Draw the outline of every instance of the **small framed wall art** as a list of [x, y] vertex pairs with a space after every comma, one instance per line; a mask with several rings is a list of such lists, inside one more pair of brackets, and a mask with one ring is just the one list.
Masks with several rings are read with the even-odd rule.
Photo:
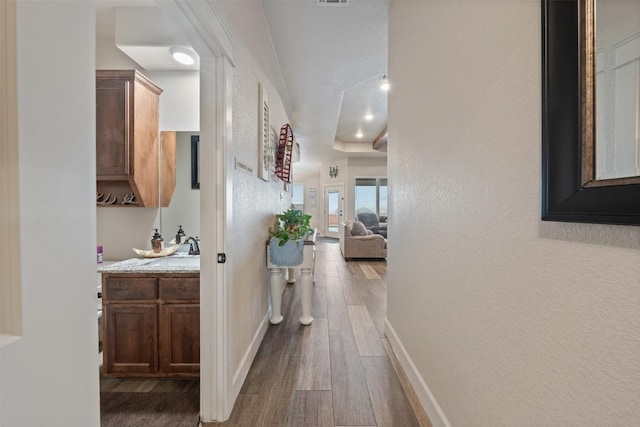
[[258, 114], [259, 130], [258, 145], [259, 149], [258, 155], [259, 159], [258, 176], [265, 181], [269, 181], [270, 163], [270, 137], [269, 110], [269, 99], [263, 84], [259, 84], [259, 107]]

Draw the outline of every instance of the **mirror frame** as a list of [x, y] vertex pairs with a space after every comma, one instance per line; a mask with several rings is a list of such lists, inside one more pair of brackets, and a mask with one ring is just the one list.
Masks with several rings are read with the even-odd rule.
[[191, 189], [200, 189], [200, 173], [199, 168], [200, 162], [199, 135], [192, 135], [191, 138]]
[[542, 221], [555, 221], [640, 225], [640, 185], [632, 179], [594, 181], [594, 86], [594, 0], [541, 0], [542, 22]]

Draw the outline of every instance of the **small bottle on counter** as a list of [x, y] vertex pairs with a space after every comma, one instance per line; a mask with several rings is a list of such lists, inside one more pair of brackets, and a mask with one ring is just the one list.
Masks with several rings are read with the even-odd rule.
[[175, 242], [176, 244], [180, 244], [182, 243], [182, 239], [186, 237], [186, 235], [183, 230], [181, 225], [179, 225], [179, 228], [176, 235]]
[[97, 245], [97, 263], [99, 264], [103, 262], [103, 246], [99, 245], [98, 247]]
[[152, 239], [151, 238], [152, 249], [154, 253], [158, 253], [162, 251], [162, 243], [163, 239], [159, 233], [158, 234], [158, 229], [155, 229], [154, 228], [155, 232]]

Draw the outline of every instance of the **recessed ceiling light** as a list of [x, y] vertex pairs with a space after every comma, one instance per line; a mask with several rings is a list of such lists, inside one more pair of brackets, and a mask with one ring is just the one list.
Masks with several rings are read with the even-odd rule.
[[371, 121], [373, 119], [373, 115], [371, 114], [366, 114], [365, 117], [364, 117], [366, 121]]
[[357, 138], [362, 138], [363, 136], [363, 135], [362, 131], [358, 131], [358, 133], [356, 135]]
[[179, 47], [172, 47], [170, 50], [172, 56], [175, 61], [181, 64], [186, 65], [191, 65], [195, 63], [194, 54], [189, 50], [185, 48]]

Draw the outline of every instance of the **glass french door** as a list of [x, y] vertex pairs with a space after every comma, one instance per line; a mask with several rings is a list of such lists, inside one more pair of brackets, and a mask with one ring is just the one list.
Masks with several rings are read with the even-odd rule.
[[339, 238], [339, 223], [344, 220], [343, 215], [343, 205], [344, 201], [343, 194], [343, 185], [339, 186], [329, 186], [325, 187], [325, 206], [324, 213], [325, 225], [324, 223], [325, 236], [330, 237]]

